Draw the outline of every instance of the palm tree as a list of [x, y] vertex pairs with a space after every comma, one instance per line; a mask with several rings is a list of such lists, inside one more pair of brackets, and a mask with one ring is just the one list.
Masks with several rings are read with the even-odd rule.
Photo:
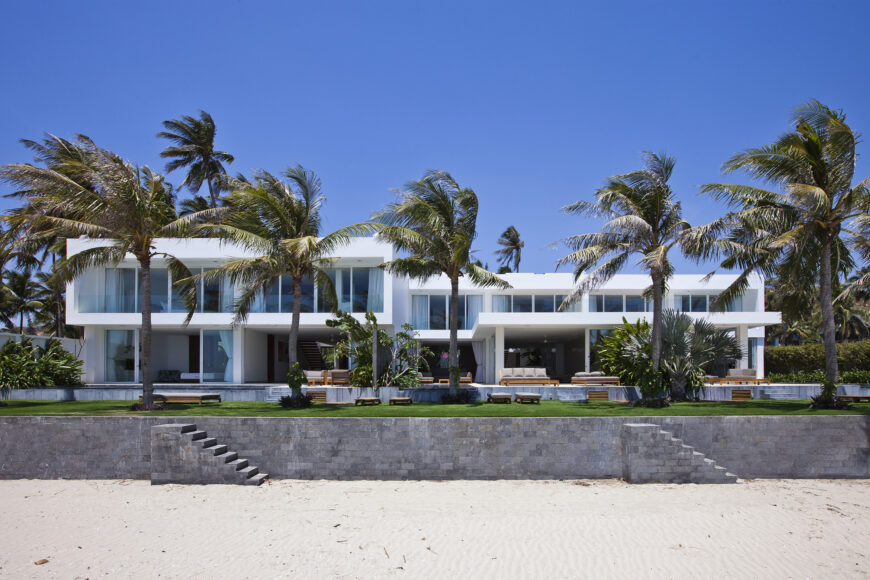
[[688, 314], [667, 310], [663, 312], [663, 347], [662, 366], [671, 381], [671, 399], [682, 400], [687, 396], [687, 387], [693, 391], [703, 384], [703, 377], [706, 372], [714, 368], [725, 368], [730, 363], [743, 357], [738, 339], [732, 334], [715, 328], [709, 321], [702, 319], [693, 320]]
[[226, 199], [227, 206], [222, 209], [225, 218], [219, 223], [203, 223], [195, 226], [195, 231], [227, 239], [253, 253], [254, 257], [230, 260], [219, 268], [197, 276], [207, 280], [215, 280], [226, 275], [234, 285], [244, 289], [235, 304], [236, 322], [246, 319], [256, 299], [286, 274], [292, 280], [293, 306], [289, 339], [289, 363], [296, 363], [303, 281], [307, 277], [312, 277], [326, 294], [328, 303], [336, 304], [334, 285], [326, 269], [334, 260], [330, 256], [337, 248], [350, 242], [353, 237], [374, 232], [374, 224], [358, 224], [342, 228], [326, 235], [321, 235], [321, 208], [326, 198], [321, 192], [321, 180], [312, 172], [297, 165], [282, 172], [287, 181], [264, 171], [257, 172], [251, 182], [235, 179], [230, 181], [233, 191]]
[[[98, 146], [88, 137], [80, 135], [72, 142], [49, 135], [39, 145], [36, 158], [40, 166], [29, 164], [10, 164], [0, 167], [0, 179], [20, 189], [33, 211], [33, 230], [40, 236], [76, 237], [83, 235], [106, 240], [103, 245], [91, 247], [59, 262], [58, 270], [65, 280], [71, 280], [90, 268], [108, 264], [117, 264], [128, 255], [134, 255], [140, 266], [141, 316], [141, 367], [144, 405], [153, 404], [153, 389], [151, 373], [151, 260], [156, 257], [164, 257], [174, 280], [190, 279], [190, 271], [175, 257], [155, 250], [155, 238], [180, 235], [196, 215], [178, 219], [172, 187], [162, 176], [146, 167], [139, 167]], [[191, 301], [196, 291], [188, 285], [182, 288], [186, 300]]]
[[225, 170], [224, 164], [231, 164], [235, 158], [227, 152], [216, 151], [214, 142], [216, 131], [215, 123], [208, 113], [201, 110], [198, 119], [192, 116], [186, 115], [179, 120], [169, 120], [162, 122], [165, 129], [156, 136], [170, 140], [173, 144], [160, 153], [161, 157], [171, 159], [166, 166], [166, 171], [171, 172], [180, 168], [187, 168], [188, 172], [182, 184], [187, 186], [194, 194], [198, 193], [203, 183], [207, 184], [211, 208], [217, 208], [217, 195], [220, 191]]
[[25, 317], [31, 317], [42, 309], [43, 304], [39, 299], [43, 289], [39, 282], [34, 278], [30, 270], [26, 269], [22, 271], [8, 271], [3, 273], [4, 285], [2, 289], [2, 303], [4, 312], [3, 317], [10, 321], [17, 316], [19, 320], [18, 330], [23, 339]]
[[472, 189], [461, 187], [448, 172], [432, 170], [426, 173], [421, 180], [408, 182], [403, 190], [398, 191], [399, 200], [387, 205], [385, 209], [375, 214], [374, 219], [384, 225], [378, 235], [392, 244], [396, 251], [406, 255], [383, 264], [387, 271], [412, 278], [424, 280], [443, 273], [449, 280], [451, 288], [449, 315], [450, 338], [448, 360], [450, 371], [450, 392], [455, 393], [459, 376], [457, 339], [458, 333], [458, 293], [459, 277], [466, 276], [477, 286], [510, 288], [507, 282], [473, 262], [471, 246], [476, 236], [476, 225], [478, 210], [478, 198]]
[[731, 227], [728, 238], [713, 245], [714, 252], [725, 255], [724, 265], [742, 270], [738, 279], [723, 295], [725, 300], [746, 288], [746, 274], [756, 270], [768, 275], [775, 274], [797, 285], [818, 283], [818, 299], [821, 312], [826, 382], [822, 392], [822, 401], [832, 401], [838, 374], [836, 351], [836, 327], [833, 305], [833, 288], [843, 263], [852, 263], [844, 234], [852, 236], [851, 224], [858, 218], [865, 218], [870, 206], [870, 177], [853, 186], [858, 135], [848, 126], [843, 111], [833, 110], [816, 100], [812, 100], [796, 109], [793, 115], [795, 130], [784, 135], [772, 144], [742, 151], [724, 163], [723, 171], [728, 174], [742, 169], [752, 178], [778, 187], [782, 191], [773, 191], [751, 186], [731, 184], [709, 184], [702, 187], [703, 191], [735, 208], [723, 221]]
[[503, 232], [497, 242], [502, 247], [495, 252], [499, 259], [499, 263], [504, 267], [509, 267], [513, 261], [513, 272], [519, 272], [519, 267], [522, 249], [525, 245], [515, 227], [511, 225]]
[[713, 234], [713, 229], [706, 226], [693, 228], [682, 218], [681, 205], [676, 201], [668, 183], [675, 165], [675, 160], [669, 156], [644, 152], [645, 169], [610, 177], [605, 185], [595, 192], [596, 202], [578, 201], [562, 208], [563, 212], [573, 215], [602, 217], [607, 220], [600, 232], [575, 235], [561, 240], [572, 252], [557, 261], [557, 268], [566, 264], [573, 264], [575, 280], [579, 282], [560, 307], [561, 311], [588, 292], [610, 280], [628, 261], [632, 255], [637, 255], [641, 266], [650, 273], [653, 310], [651, 359], [653, 368], [658, 370], [662, 349], [662, 319], [663, 297], [666, 282], [675, 271], [667, 253], [678, 244], [687, 253], [694, 255], [699, 241]]

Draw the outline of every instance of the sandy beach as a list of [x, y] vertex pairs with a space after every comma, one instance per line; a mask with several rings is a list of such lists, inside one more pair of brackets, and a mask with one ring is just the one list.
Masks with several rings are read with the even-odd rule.
[[273, 481], [258, 488], [227, 486], [151, 486], [145, 481], [19, 481], [0, 481], [0, 578], [254, 578], [289, 577], [312, 578], [442, 578], [448, 575], [479, 578], [591, 578], [614, 577], [651, 578], [725, 577], [734, 578], [796, 578], [867, 577], [870, 564], [870, 481], [748, 481], [735, 485], [629, 485], [616, 481], [377, 482]]

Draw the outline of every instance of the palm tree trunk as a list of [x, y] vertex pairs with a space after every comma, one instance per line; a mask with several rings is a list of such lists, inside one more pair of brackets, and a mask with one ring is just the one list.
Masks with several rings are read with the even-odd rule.
[[19, 333], [21, 337], [22, 341], [24, 335], [23, 331], [24, 323], [24, 310], [22, 309], [20, 313], [20, 322]]
[[297, 352], [298, 337], [299, 331], [302, 293], [301, 282], [301, 278], [293, 277], [292, 280], [293, 305], [292, 309], [291, 326], [288, 341], [288, 359], [290, 366], [298, 361]]
[[448, 364], [450, 376], [450, 394], [455, 395], [457, 387], [458, 363], [458, 276], [451, 278], [451, 290], [449, 316], [449, 332], [450, 330]]
[[838, 378], [838, 366], [836, 346], [836, 333], [833, 309], [831, 255], [832, 240], [831, 236], [826, 236], [822, 243], [820, 270], [820, 304], [823, 326], [823, 340], [825, 348], [825, 375], [828, 383], [822, 386], [822, 398], [833, 398], [836, 388], [835, 383]]
[[[209, 192], [211, 208], [213, 209], [216, 208], [216, 199], [213, 188], [212, 179], [212, 175], [207, 175], [206, 180]], [[210, 157], [206, 156], [203, 159], [204, 165], [207, 169], [210, 164]]]
[[653, 294], [653, 317], [651, 339], [651, 356], [653, 368], [658, 369], [661, 356], [662, 346], [662, 321], [663, 299], [663, 275], [658, 271], [654, 269], [651, 273]]
[[[61, 299], [63, 299], [61, 282], [56, 281], [54, 289], [56, 306], [55, 311], [56, 324], [55, 333], [56, 337], [60, 338], [64, 338], [64, 324]], [[55, 272], [55, 260], [56, 256], [52, 252], [52, 266], [51, 270], [53, 275]]]
[[152, 332], [151, 309], [151, 298], [152, 294], [151, 287], [150, 255], [139, 259], [141, 269], [140, 278], [142, 300], [141, 309], [141, 350], [140, 361], [142, 388], [142, 405], [153, 405], [153, 386], [151, 374], [151, 354]]

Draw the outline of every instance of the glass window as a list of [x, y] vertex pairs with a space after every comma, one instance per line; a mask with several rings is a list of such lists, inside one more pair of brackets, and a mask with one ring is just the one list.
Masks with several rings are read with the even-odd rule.
[[483, 295], [466, 295], [466, 324], [465, 329], [473, 329], [478, 319], [479, 314], [482, 309], [483, 301]]
[[[201, 279], [201, 299], [200, 308], [201, 312], [215, 313], [221, 311], [221, 284], [220, 280], [209, 280]], [[214, 270], [204, 270], [204, 272], [212, 271]]]
[[202, 382], [232, 382], [233, 330], [202, 330]]
[[729, 303], [725, 308], [725, 312], [743, 312], [743, 296], [738, 296]]
[[379, 313], [384, 311], [384, 271], [379, 268], [368, 268], [368, 282], [366, 310], [371, 310], [372, 312]]
[[589, 312], [604, 312], [604, 295], [589, 295]]
[[174, 280], [170, 278], [171, 289], [171, 293], [170, 312], [177, 313], [187, 313], [180, 291], [174, 284]]
[[436, 330], [443, 330], [447, 329], [447, 321], [446, 296], [440, 295], [434, 295], [429, 297], [429, 329]]
[[[309, 276], [303, 277], [301, 291], [302, 291], [300, 312], [305, 313], [309, 313], [314, 312], [314, 282]], [[285, 275], [281, 277], [281, 312], [288, 313], [292, 313], [294, 300], [292, 286], [292, 277]]]
[[137, 282], [137, 270], [133, 268], [106, 268], [105, 273], [105, 312], [114, 313], [131, 313], [137, 311], [137, 294], [136, 290]]
[[151, 305], [152, 313], [158, 313], [169, 312], [170, 308], [169, 299], [169, 273], [167, 269], [151, 269]]
[[623, 312], [623, 296], [621, 295], [616, 296], [610, 295], [604, 295], [604, 312]]
[[521, 313], [532, 312], [532, 295], [515, 295], [512, 297], [513, 303], [512, 312]]
[[691, 296], [691, 312], [707, 312], [707, 296]]
[[534, 295], [534, 312], [554, 312], [556, 307], [554, 297], [549, 295]]
[[426, 295], [412, 295], [412, 304], [411, 323], [414, 328], [420, 330], [427, 330], [429, 327], [428, 317], [429, 319], [429, 297]]
[[645, 309], [645, 301], [643, 297], [639, 295], [625, 295], [625, 312], [643, 312]]
[[105, 381], [109, 383], [120, 382], [133, 382], [135, 378], [135, 350], [136, 346], [135, 331], [131, 330], [106, 330], [105, 341]]
[[492, 306], [493, 312], [510, 312], [510, 296], [502, 295], [493, 295], [492, 298]]
[[611, 333], [613, 329], [591, 329], [590, 331], [590, 370], [600, 370], [601, 364], [598, 352], [601, 346], [601, 342], [603, 338]]
[[[457, 311], [458, 309], [458, 320], [457, 329], [466, 329], [466, 311], [465, 306], [466, 298], [464, 295], [460, 295], [456, 298], [458, 298]], [[450, 295], [447, 298], [449, 305], [450, 299]], [[449, 327], [449, 318], [448, 320], [448, 329]]]
[[368, 311], [369, 272], [369, 268], [352, 268], [352, 280], [353, 286], [352, 291], [353, 297], [352, 304], [353, 312], [360, 313]]

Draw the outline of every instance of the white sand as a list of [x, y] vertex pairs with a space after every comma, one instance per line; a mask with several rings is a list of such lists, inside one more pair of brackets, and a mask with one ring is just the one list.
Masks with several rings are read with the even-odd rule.
[[275, 481], [258, 488], [235, 486], [152, 486], [142, 481], [0, 481], [0, 578], [208, 578], [341, 577], [472, 578], [683, 577], [796, 578], [867, 577], [870, 567], [870, 481], [753, 481], [721, 486], [629, 485], [617, 481], [549, 482], [325, 482]]

